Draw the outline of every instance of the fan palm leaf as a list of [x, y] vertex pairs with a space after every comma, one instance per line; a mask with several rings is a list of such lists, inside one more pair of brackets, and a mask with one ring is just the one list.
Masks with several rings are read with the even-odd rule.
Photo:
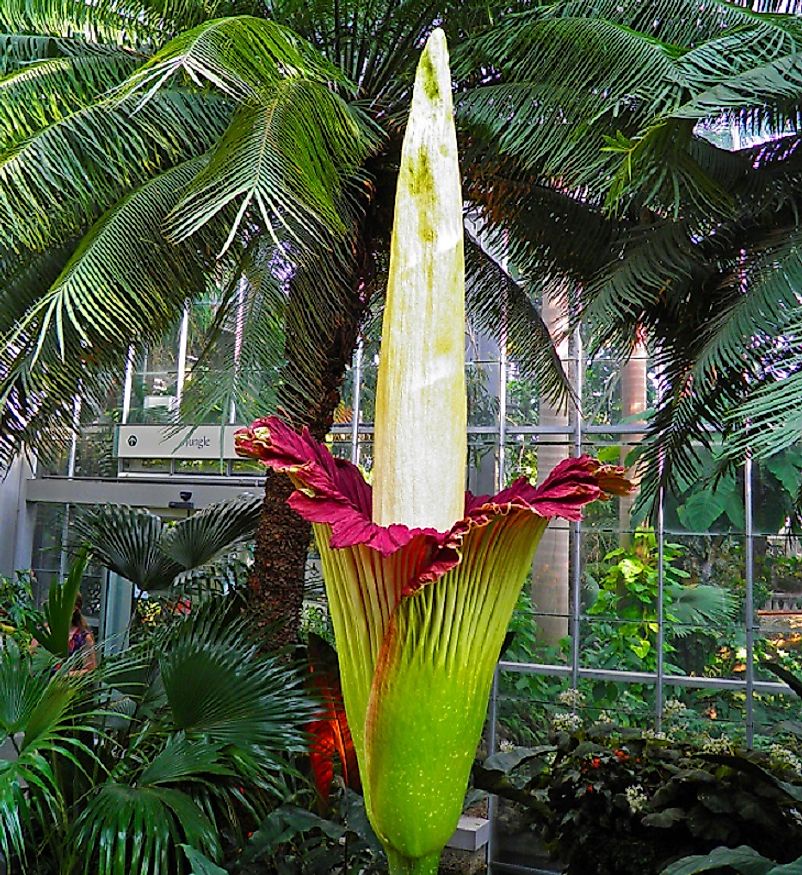
[[165, 530], [160, 540], [160, 549], [183, 569], [197, 568], [211, 562], [234, 545], [244, 540], [253, 539], [261, 511], [261, 498], [245, 495], [234, 499], [210, 505]]
[[146, 511], [122, 505], [105, 505], [76, 517], [74, 524], [75, 535], [90, 546], [93, 554], [99, 562], [122, 577], [133, 582], [142, 590], [164, 589], [182, 569], [181, 565], [162, 551], [160, 545], [165, 526], [159, 517]]

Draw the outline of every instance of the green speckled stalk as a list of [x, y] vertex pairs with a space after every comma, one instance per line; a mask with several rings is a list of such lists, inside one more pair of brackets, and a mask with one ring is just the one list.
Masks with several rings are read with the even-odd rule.
[[389, 871], [390, 875], [437, 875], [439, 867], [440, 852], [425, 858], [413, 859], [406, 858], [389, 849], [388, 856]]

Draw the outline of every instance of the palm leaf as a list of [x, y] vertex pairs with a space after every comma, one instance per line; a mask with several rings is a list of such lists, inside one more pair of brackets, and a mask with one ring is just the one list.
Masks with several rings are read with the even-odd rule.
[[136, 113], [131, 105], [115, 105], [99, 102], [81, 109], [53, 123], [18, 146], [0, 155], [0, 245], [16, 252], [21, 248], [44, 249], [81, 231], [103, 211], [111, 207], [133, 187], [140, 185], [158, 169], [204, 153], [227, 122], [229, 110], [222, 100], [174, 92], [163, 92]]
[[469, 234], [465, 236], [466, 268], [466, 309], [471, 320], [500, 343], [506, 344], [507, 350], [518, 366], [523, 377], [534, 379], [544, 397], [557, 402], [570, 392], [569, 385], [553, 341], [546, 326], [524, 290]]
[[29, 3], [24, 0], [4, 0], [0, 6], [0, 29], [13, 33], [29, 33], [48, 36], [70, 38], [79, 33], [87, 42], [100, 42], [116, 45], [134, 47], [159, 36], [161, 15], [139, 3], [131, 3], [126, 0], [94, 0], [90, 4], [77, 0], [45, 0], [35, 3]]
[[319, 82], [335, 82], [339, 85], [346, 85], [343, 75], [310, 45], [290, 30], [272, 21], [250, 16], [235, 16], [208, 21], [177, 36], [155, 54], [147, 64], [133, 75], [123, 87], [122, 94], [140, 94], [140, 103], [144, 103], [177, 77], [180, 85], [187, 79], [198, 84], [208, 84], [239, 100], [245, 99], [267, 86], [279, 84], [286, 76], [307, 76]]
[[191, 569], [207, 564], [237, 543], [254, 537], [262, 509], [262, 498], [244, 495], [234, 499], [209, 505], [186, 519], [178, 522], [164, 531], [160, 543], [161, 551], [183, 569]]
[[252, 209], [275, 239], [277, 224], [297, 235], [314, 236], [320, 223], [337, 232], [344, 232], [343, 221], [338, 212], [337, 203], [346, 177], [360, 164], [375, 145], [375, 136], [356, 112], [323, 85], [293, 77], [282, 81], [241, 107], [211, 154], [209, 163], [192, 183], [168, 219], [168, 234], [177, 241], [185, 240], [227, 205], [236, 205], [237, 219], [231, 228], [226, 246], [231, 242], [246, 211]]
[[216, 248], [215, 226], [206, 229], [207, 250], [204, 254], [200, 237], [193, 247], [174, 247], [161, 236], [162, 219], [176, 201], [181, 186], [191, 179], [198, 165], [189, 161], [159, 176], [125, 198], [92, 227], [46, 294], [31, 288], [29, 295], [41, 294], [30, 309], [3, 337], [5, 348], [0, 354], [0, 397], [4, 400], [0, 457], [9, 458], [27, 441], [48, 457], [57, 442], [67, 440], [74, 428], [71, 399], [80, 394], [85, 398], [83, 416], [91, 416], [112, 380], [119, 379], [119, 362], [125, 358], [129, 344], [141, 344], [157, 337], [173, 322], [176, 311], [203, 281], [203, 257]]
[[96, 53], [83, 56], [48, 58], [30, 63], [0, 78], [0, 151], [56, 121], [64, 118], [121, 82], [140, 62], [131, 55], [120, 53]]
[[173, 870], [176, 861], [178, 844], [187, 843], [216, 859], [220, 857], [220, 846], [216, 828], [198, 804], [187, 793], [171, 787], [137, 786], [108, 781], [89, 800], [75, 823], [72, 838], [84, 862], [82, 871], [99, 875], [120, 875], [130, 872], [152, 875]]
[[[256, 643], [249, 644], [241, 621], [228, 619], [223, 623], [219, 608], [210, 603], [191, 614], [170, 636], [170, 647], [159, 655], [161, 674], [172, 720], [176, 728], [193, 737], [201, 736], [215, 743], [234, 746], [257, 762], [273, 762], [288, 750], [305, 750], [305, 740], [300, 721], [310, 718], [313, 707], [303, 692], [300, 675], [273, 658], [259, 656]], [[293, 721], [287, 722], [287, 714], [293, 715]]]
[[287, 300], [284, 282], [274, 271], [273, 246], [262, 238], [255, 238], [247, 248], [243, 258], [223, 285], [221, 299], [212, 322], [197, 332], [201, 339], [201, 351], [181, 399], [181, 415], [186, 422], [228, 422], [234, 409], [239, 422], [251, 421], [276, 408], [276, 395], [279, 370], [284, 360], [284, 317]]
[[133, 583], [142, 590], [165, 589], [182, 569], [181, 565], [162, 551], [160, 545], [164, 530], [164, 525], [159, 517], [146, 511], [122, 505], [105, 505], [77, 515], [74, 524], [75, 534], [88, 545], [96, 559], [106, 567]]

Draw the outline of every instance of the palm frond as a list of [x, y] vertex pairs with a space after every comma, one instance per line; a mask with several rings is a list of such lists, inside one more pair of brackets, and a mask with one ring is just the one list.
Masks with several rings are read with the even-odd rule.
[[178, 847], [183, 842], [200, 849], [214, 859], [219, 859], [221, 851], [216, 827], [190, 795], [173, 787], [131, 785], [108, 781], [90, 798], [77, 820], [71, 838], [84, 861], [83, 872], [101, 875], [119, 875], [123, 872], [136, 872], [151, 875], [174, 870]]
[[181, 414], [186, 422], [228, 422], [233, 409], [239, 422], [249, 422], [276, 408], [279, 370], [284, 360], [284, 315], [287, 299], [284, 279], [276, 274], [272, 246], [262, 237], [254, 239], [222, 288], [222, 297], [213, 321], [200, 333], [202, 348], [181, 399]]
[[226, 247], [233, 238], [246, 211], [251, 210], [258, 216], [273, 238], [277, 239], [275, 224], [300, 237], [316, 236], [321, 223], [337, 233], [345, 230], [336, 205], [342, 195], [343, 183], [375, 147], [377, 139], [364, 119], [328, 88], [309, 80], [289, 78], [253, 98], [240, 108], [211, 154], [208, 164], [188, 188], [184, 196], [168, 218], [168, 234], [176, 241], [184, 241], [226, 206], [236, 206], [237, 217], [230, 231]]
[[81, 109], [50, 125], [16, 147], [0, 155], [0, 244], [7, 250], [18, 251], [22, 248], [43, 250], [83, 231], [103, 211], [111, 207], [124, 195], [160, 169], [206, 152], [228, 121], [229, 110], [222, 100], [175, 92], [163, 92], [136, 113], [131, 106], [113, 106], [101, 101]]
[[525, 291], [473, 237], [466, 235], [465, 242], [466, 277], [466, 309], [471, 320], [500, 343], [505, 343], [510, 357], [514, 359], [524, 377], [530, 377], [535, 380], [543, 396], [557, 403], [570, 392], [569, 384], [549, 331]]
[[186, 519], [178, 522], [164, 531], [161, 541], [161, 549], [172, 560], [184, 569], [196, 568], [210, 562], [237, 543], [254, 537], [261, 513], [262, 498], [244, 495], [234, 499], [209, 505]]
[[60, 58], [74, 58], [112, 54], [131, 53], [118, 46], [90, 43], [79, 34], [58, 37], [33, 33], [17, 32], [3, 32], [4, 28], [0, 25], [0, 75], [4, 76], [37, 61]]
[[65, 670], [54, 673], [50, 661], [36, 669], [27, 655], [22, 654], [12, 644], [0, 650], [0, 742], [24, 734], [21, 741], [14, 741], [19, 755], [14, 761], [0, 760], [0, 853], [12, 866], [18, 863], [24, 870], [29, 862], [27, 852], [38, 832], [64, 816], [64, 801], [53, 762], [54, 755], [82, 769], [79, 757], [93, 758], [80, 739], [80, 732], [93, 732], [92, 721], [97, 714], [91, 705], [91, 683], [86, 678], [70, 676]]
[[102, 398], [112, 379], [119, 379], [119, 365], [131, 343], [140, 344], [159, 336], [171, 323], [184, 301], [203, 288], [203, 235], [206, 239], [206, 259], [218, 248], [220, 238], [212, 225], [191, 246], [176, 247], [167, 242], [160, 231], [163, 219], [199, 166], [196, 162], [187, 162], [162, 174], [123, 199], [91, 228], [49, 290], [43, 296], [38, 288], [30, 289], [34, 304], [3, 337], [4, 349], [0, 356], [0, 395], [3, 399], [0, 457], [10, 458], [26, 440], [46, 455], [53, 452], [53, 443], [68, 438], [74, 425], [72, 417], [64, 414], [77, 394], [87, 395], [87, 416], [94, 407], [92, 389]]
[[146, 511], [120, 505], [105, 505], [78, 514], [74, 522], [75, 535], [88, 545], [97, 561], [143, 590], [166, 589], [174, 577], [182, 570], [182, 566], [162, 551], [160, 545], [164, 530], [164, 525], [159, 517]]
[[88, 43], [103, 44], [133, 49], [149, 46], [163, 38], [166, 23], [163, 15], [146, 4], [129, 0], [95, 0], [85, 3], [80, 0], [43, 0], [37, 3], [28, 3], [24, 0], [3, 0], [0, 10], [0, 30], [12, 33], [27, 33], [60, 38], [79, 38]]
[[[303, 682], [299, 673], [270, 657], [260, 656], [257, 643], [249, 643], [241, 620], [221, 620], [218, 607], [210, 603], [194, 612], [170, 634], [170, 648], [163, 651], [159, 659], [162, 678], [172, 720], [176, 728], [191, 737], [204, 737], [212, 742], [236, 747], [246, 756], [264, 764], [273, 761], [288, 751], [305, 749], [305, 740], [301, 721], [312, 713], [312, 706], [303, 691]], [[293, 720], [287, 721], [287, 714], [293, 715]]]
[[121, 52], [88, 54], [84, 56], [48, 58], [30, 63], [0, 78], [0, 150], [4, 150], [57, 120], [64, 118], [117, 85], [138, 65], [139, 59]]
[[248, 16], [233, 16], [207, 21], [177, 36], [161, 49], [122, 86], [122, 94], [139, 96], [140, 105], [144, 104], [167, 85], [190, 81], [200, 85], [211, 85], [237, 100], [243, 100], [272, 85], [277, 85], [286, 77], [306, 77], [322, 83], [333, 82], [345, 87], [346, 83], [341, 72], [309, 44], [292, 31], [270, 20]]

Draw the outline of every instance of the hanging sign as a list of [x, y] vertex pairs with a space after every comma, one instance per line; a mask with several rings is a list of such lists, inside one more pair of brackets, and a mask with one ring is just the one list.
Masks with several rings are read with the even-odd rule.
[[116, 455], [120, 458], [150, 459], [155, 458], [193, 459], [239, 459], [234, 450], [234, 433], [242, 426], [236, 425], [219, 426], [215, 425], [206, 425], [176, 429], [171, 426], [126, 424], [116, 427]]

